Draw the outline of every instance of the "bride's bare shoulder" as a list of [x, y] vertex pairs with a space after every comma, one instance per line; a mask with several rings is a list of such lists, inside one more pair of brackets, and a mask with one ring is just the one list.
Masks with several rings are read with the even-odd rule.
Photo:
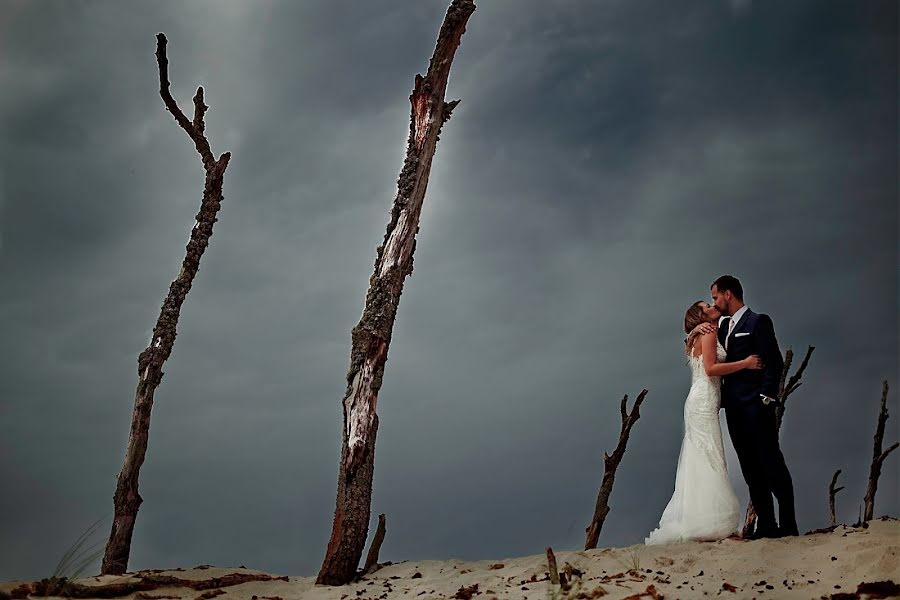
[[703, 336], [697, 335], [692, 341], [690, 346], [687, 350], [688, 355], [694, 358], [699, 358], [702, 354], [703, 347], [702, 340]]

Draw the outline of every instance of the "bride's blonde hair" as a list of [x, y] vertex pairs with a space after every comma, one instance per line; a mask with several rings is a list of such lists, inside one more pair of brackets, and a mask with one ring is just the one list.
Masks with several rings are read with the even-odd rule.
[[700, 305], [705, 301], [699, 300], [691, 304], [691, 305], [687, 310], [684, 319], [684, 333], [688, 334], [698, 325], [706, 321], [703, 309]]
[[703, 309], [700, 305], [705, 301], [699, 300], [691, 304], [685, 313], [684, 322], [684, 333], [690, 335], [685, 341], [685, 352], [689, 352], [693, 339], [689, 333], [698, 325], [705, 322], [705, 315]]

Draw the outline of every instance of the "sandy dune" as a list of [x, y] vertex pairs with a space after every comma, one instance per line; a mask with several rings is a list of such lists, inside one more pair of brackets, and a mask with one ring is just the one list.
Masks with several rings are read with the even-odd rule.
[[[794, 538], [753, 541], [730, 539], [709, 543], [690, 542], [676, 545], [581, 551], [555, 551], [560, 572], [566, 571], [568, 562], [574, 583], [567, 593], [549, 582], [546, 555], [478, 561], [446, 560], [404, 561], [386, 565], [358, 582], [341, 587], [315, 586], [314, 577], [280, 576], [245, 568], [201, 566], [189, 569], [143, 571], [119, 577], [109, 576], [80, 578], [76, 583], [88, 586], [144, 582], [146, 589], [115, 597], [134, 599], [160, 599], [239, 598], [251, 600], [331, 599], [338, 600], [374, 599], [479, 598], [609, 598], [748, 598], [853, 598], [900, 597], [896, 584], [867, 589], [881, 589], [881, 594], [857, 593], [859, 584], [900, 580], [900, 520], [884, 517], [869, 523], [867, 529], [839, 526], [832, 532], [816, 533]], [[26, 590], [20, 581], [0, 583], [0, 598], [4, 592], [20, 598]], [[205, 581], [224, 578], [204, 584], [185, 585], [177, 580]], [[259, 577], [272, 579], [265, 581], [245, 580]]]

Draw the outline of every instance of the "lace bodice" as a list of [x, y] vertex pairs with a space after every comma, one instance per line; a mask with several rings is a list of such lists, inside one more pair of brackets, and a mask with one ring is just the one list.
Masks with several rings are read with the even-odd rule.
[[[708, 380], [713, 384], [718, 386], [720, 382], [720, 376], [707, 376], [703, 364], [703, 357], [702, 354], [696, 358], [688, 354], [688, 359], [692, 372], [692, 384], [696, 383], [698, 379], [704, 380]], [[716, 362], [725, 362], [727, 355], [725, 348], [717, 340], [716, 345]]]
[[[719, 425], [719, 412], [721, 401], [720, 377], [706, 375], [702, 355], [698, 357], [689, 356], [692, 375], [691, 387], [686, 400], [684, 410], [686, 438], [700, 449], [717, 469], [724, 464], [724, 456]], [[718, 362], [724, 362], [727, 356], [724, 347], [717, 341], [716, 353]]]

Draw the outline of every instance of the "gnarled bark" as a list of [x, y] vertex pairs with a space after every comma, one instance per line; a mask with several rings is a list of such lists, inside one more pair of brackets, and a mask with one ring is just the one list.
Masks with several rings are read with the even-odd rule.
[[620, 435], [617, 445], [611, 456], [604, 452], [604, 472], [593, 515], [590, 525], [586, 529], [585, 550], [596, 548], [605, 519], [610, 509], [608, 501], [613, 487], [617, 467], [624, 456], [631, 429], [640, 416], [639, 408], [649, 390], [644, 389], [639, 394], [630, 413], [626, 412], [627, 394], [623, 397], [620, 407], [620, 412], [622, 420]]
[[202, 161], [206, 174], [202, 201], [186, 250], [180, 273], [172, 283], [163, 304], [149, 345], [138, 357], [138, 380], [130, 432], [123, 467], [117, 477], [117, 484], [114, 496], [114, 518], [101, 567], [101, 574], [123, 574], [127, 570], [131, 541], [138, 510], [143, 500], [138, 492], [139, 472], [145, 458], [148, 442], [151, 413], [155, 392], [163, 376], [162, 367], [170, 355], [174, 344], [180, 310], [199, 267], [199, 262], [209, 242], [223, 196], [222, 191], [224, 173], [230, 160], [230, 153], [226, 152], [216, 159], [204, 134], [204, 114], [208, 108], [204, 103], [203, 88], [199, 87], [194, 98], [194, 119], [190, 122], [178, 107], [169, 90], [166, 38], [161, 32], [157, 37], [157, 55], [160, 83], [160, 94], [166, 107], [193, 141]]
[[376, 405], [396, 314], [405, 279], [413, 271], [413, 256], [421, 211], [436, 145], [442, 125], [448, 120], [458, 101], [445, 102], [444, 98], [451, 64], [467, 22], [476, 7], [471, 0], [453, 0], [446, 14], [426, 76], [416, 75], [414, 88], [410, 97], [411, 117], [407, 151], [383, 244], [379, 246], [362, 317], [352, 332], [352, 345], [346, 392], [342, 401], [343, 413], [342, 447], [333, 528], [316, 584], [341, 585], [352, 581], [365, 544], [370, 512], [375, 443], [378, 424]]
[[[815, 347], [809, 346], [806, 354], [797, 372], [788, 379], [788, 375], [793, 359], [793, 349], [788, 349], [785, 354], [784, 364], [779, 384], [778, 403], [775, 408], [776, 412], [776, 430], [780, 433], [787, 398], [798, 388], [802, 385], [801, 378], [808, 364]], [[746, 538], [751, 534], [755, 526], [757, 517], [752, 502], [748, 501], [745, 518], [745, 522], [742, 531], [742, 536]]]
[[862, 521], [864, 523], [872, 519], [874, 515], [874, 501], [883, 462], [891, 452], [900, 446], [900, 442], [896, 442], [886, 450], [882, 452], [882, 447], [886, 422], [889, 416], [887, 410], [888, 382], [883, 380], [883, 387], [880, 408], [876, 430], [874, 438], [873, 457], [870, 469], [870, 474], [866, 493], [864, 499], [864, 511]]

